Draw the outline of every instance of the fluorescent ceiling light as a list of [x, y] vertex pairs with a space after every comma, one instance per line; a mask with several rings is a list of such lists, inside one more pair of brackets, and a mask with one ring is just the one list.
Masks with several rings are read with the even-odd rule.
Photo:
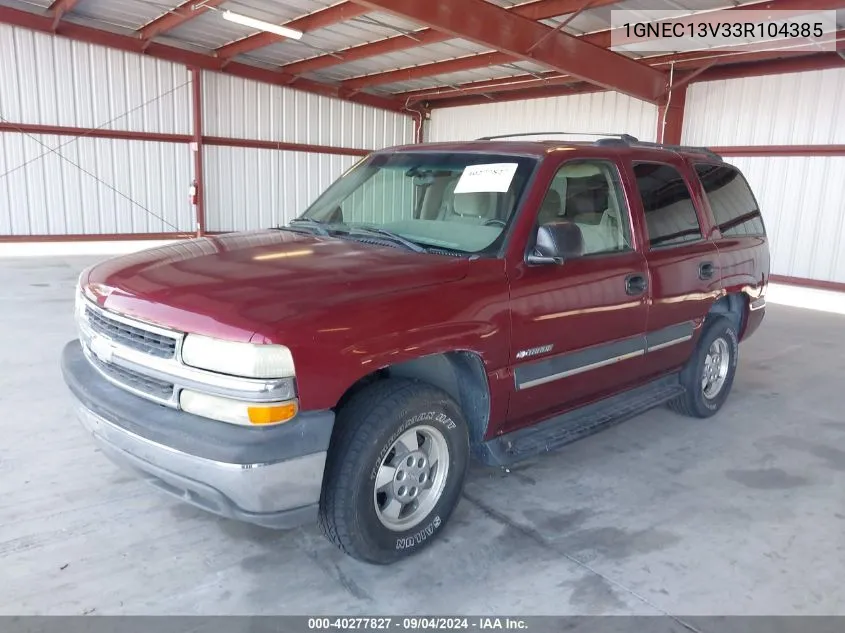
[[257, 19], [227, 10], [222, 12], [222, 17], [227, 20], [236, 23], [263, 31], [274, 33], [286, 38], [299, 39], [303, 36], [303, 32], [272, 23]]

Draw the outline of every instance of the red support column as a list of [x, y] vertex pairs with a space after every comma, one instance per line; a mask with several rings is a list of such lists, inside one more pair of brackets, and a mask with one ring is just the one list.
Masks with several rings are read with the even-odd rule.
[[657, 135], [657, 142], [661, 143], [677, 145], [681, 144], [682, 131], [687, 87], [686, 84], [671, 91], [662, 99], [658, 108]]
[[193, 130], [191, 148], [194, 153], [194, 200], [196, 216], [196, 233], [198, 237], [206, 234], [204, 198], [203, 140], [202, 107], [202, 86], [201, 82], [202, 72], [199, 68], [192, 68], [192, 94]]

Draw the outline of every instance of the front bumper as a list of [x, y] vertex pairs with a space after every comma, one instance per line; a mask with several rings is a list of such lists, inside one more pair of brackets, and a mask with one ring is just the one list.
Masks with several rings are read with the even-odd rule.
[[331, 411], [303, 412], [290, 422], [267, 428], [246, 428], [207, 419], [162, 406], [126, 392], [107, 381], [87, 361], [77, 340], [64, 347], [62, 369], [66, 383], [78, 400], [79, 418], [106, 455], [115, 462], [136, 472], [161, 489], [187, 502], [219, 515], [273, 528], [293, 527], [316, 519], [324, 468], [334, 417]]

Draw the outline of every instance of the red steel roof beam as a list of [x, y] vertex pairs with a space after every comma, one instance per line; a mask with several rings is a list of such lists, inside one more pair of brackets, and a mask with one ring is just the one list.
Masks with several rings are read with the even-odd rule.
[[[699, 65], [693, 78], [687, 73], [678, 74], [676, 67], [676, 85], [689, 83], [688, 79], [698, 82], [775, 74], [793, 73], [834, 68], [845, 68], [845, 61], [835, 53], [800, 54], [783, 57], [775, 57], [781, 52], [773, 52], [718, 58], [718, 65], [713, 64], [713, 59], [694, 62]], [[418, 99], [430, 101], [430, 107], [437, 108], [544, 97], [559, 96], [598, 91], [593, 86], [591, 90], [585, 90], [582, 86], [556, 87], [549, 81], [538, 80], [529, 75], [520, 75], [525, 81], [521, 82], [518, 89], [508, 90], [489, 85], [486, 89], [473, 90], [474, 83], [461, 85], [472, 90], [466, 92], [459, 90]], [[412, 104], [415, 99], [405, 100]], [[404, 94], [396, 94], [397, 99]]]
[[226, 1], [224, 0], [187, 0], [172, 10], [150, 21], [138, 31], [139, 38], [144, 41], [148, 41], [160, 34], [173, 29], [190, 20], [203, 14]]
[[482, 94], [466, 96], [457, 95], [454, 97], [432, 102], [432, 107], [440, 108], [483, 104], [559, 96], [569, 96], [604, 91], [601, 88], [585, 82], [580, 82], [573, 85], [529, 88], [501, 93], [497, 93], [491, 97]]
[[[306, 33], [357, 17], [367, 12], [366, 8], [347, 1], [344, 1], [287, 22], [283, 26]], [[277, 34], [266, 32], [259, 32], [228, 44], [216, 49], [217, 56], [222, 59], [230, 59], [237, 55], [259, 49], [287, 39]]]
[[836, 42], [839, 47], [845, 40], [845, 29], [821, 37], [816, 43], [799, 45], [781, 49], [773, 48], [778, 43], [770, 42], [759, 42], [727, 48], [693, 51], [669, 55], [658, 56], [642, 59], [644, 63], [655, 66], [665, 66], [674, 63], [675, 70], [686, 70], [698, 68], [711, 61], [719, 65], [740, 62], [764, 61], [772, 59], [802, 56], [812, 53], [824, 52], [819, 50], [816, 44]]
[[[413, 32], [409, 35], [404, 34], [348, 48], [332, 54], [322, 55], [289, 64], [283, 67], [283, 71], [295, 74], [300, 74], [325, 68], [344, 63], [449, 40], [451, 36], [433, 29], [428, 28]], [[515, 14], [536, 21], [576, 12], [583, 7], [583, 0], [535, 0], [506, 9]], [[616, 3], [619, 0], [595, 0], [589, 8], [595, 8]]]
[[[817, 52], [815, 45], [805, 45], [789, 49], [768, 49], [773, 43], [763, 42], [713, 50], [704, 50], [650, 57], [640, 61], [656, 66], [667, 66], [673, 62], [676, 74], [680, 71], [694, 71], [678, 75], [675, 84], [688, 83], [714, 66], [738, 63], [766, 61], [791, 58], [801, 56], [806, 58], [810, 52]], [[417, 90], [395, 94], [395, 97], [409, 103], [425, 100], [439, 101], [443, 99], [476, 94], [488, 94], [547, 86], [565, 85], [574, 82], [574, 78], [554, 72], [537, 75], [526, 74], [467, 83], [452, 87], [443, 87]], [[845, 41], [845, 29], [828, 36], [840, 42]]]
[[510, 54], [499, 52], [490, 52], [438, 62], [358, 77], [342, 82], [345, 86], [357, 89], [372, 86], [405, 81], [467, 70], [468, 66], [472, 68], [480, 68], [511, 63], [515, 60]]
[[457, 85], [453, 87], [446, 86], [405, 92], [397, 94], [394, 96], [410, 103], [476, 94], [485, 94], [503, 92], [543, 86], [557, 86], [571, 84], [578, 81], [569, 76], [552, 71], [535, 75], [526, 74], [472, 82]]
[[48, 14], [53, 18], [52, 25], [52, 31], [56, 30], [60, 21], [64, 15], [72, 10], [79, 0], [54, 0], [48, 9]]
[[[379, 85], [428, 77], [449, 73], [515, 62], [514, 57], [500, 53], [483, 53], [444, 62], [436, 62], [403, 69], [354, 78], [351, 85], [363, 84], [368, 81], [373, 85]], [[770, 0], [766, 2], [749, 4], [735, 8], [746, 10], [800, 10], [805, 9], [818, 11], [828, 9], [845, 8], [845, 0]], [[581, 36], [579, 39], [604, 48], [610, 48], [612, 30], [604, 30]], [[284, 69], [298, 71], [297, 67], [298, 63], [285, 66]], [[642, 62], [652, 64], [651, 60], [657, 57], [640, 60]]]
[[845, 60], [833, 51], [824, 53], [799, 56], [791, 56], [784, 58], [761, 61], [719, 65], [708, 69], [697, 77], [696, 82], [700, 82], [777, 74], [785, 74], [836, 68], [845, 69]]
[[[357, 3], [375, 10], [386, 11], [450, 34], [454, 37], [467, 39], [526, 61], [534, 62], [605, 88], [614, 90], [648, 101], [655, 101], [666, 89], [666, 74], [563, 32], [558, 32], [545, 38], [540, 45], [530, 49], [553, 29], [542, 24], [512, 13], [483, 0], [461, 0], [460, 4], [411, 0], [353, 0]], [[346, 87], [358, 89], [372, 85], [369, 77], [343, 82]]]
[[[63, 22], [57, 34], [75, 40], [148, 56], [206, 70], [220, 72], [265, 83], [292, 87], [303, 91], [346, 100], [396, 112], [404, 112], [404, 103], [393, 98], [361, 93], [355, 94], [339, 85], [333, 85], [305, 79], [291, 77], [274, 70], [269, 70], [235, 62], [229, 64], [223, 69], [219, 60], [213, 56], [155, 42], [146, 43], [133, 36], [122, 35], [74, 23]], [[52, 33], [52, 18], [0, 5], [0, 22], [45, 33]]]

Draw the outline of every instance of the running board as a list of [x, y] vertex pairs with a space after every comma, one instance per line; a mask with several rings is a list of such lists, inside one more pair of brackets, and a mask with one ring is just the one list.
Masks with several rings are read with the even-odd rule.
[[684, 388], [680, 385], [678, 373], [660, 378], [647, 384], [554, 417], [530, 427], [523, 428], [481, 443], [476, 448], [477, 455], [485, 464], [493, 466], [504, 466], [560, 447], [626, 420], [662, 404], [684, 393]]

